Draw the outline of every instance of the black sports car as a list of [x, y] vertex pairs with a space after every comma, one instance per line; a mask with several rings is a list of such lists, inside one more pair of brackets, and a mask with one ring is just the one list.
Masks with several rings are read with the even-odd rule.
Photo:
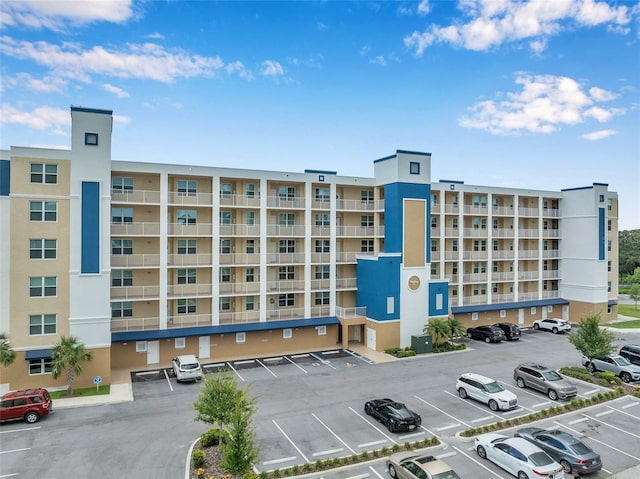
[[391, 433], [403, 430], [413, 430], [419, 427], [422, 421], [420, 415], [410, 410], [403, 404], [388, 398], [382, 399], [373, 399], [366, 402], [364, 408], [366, 414], [372, 416], [385, 425]]

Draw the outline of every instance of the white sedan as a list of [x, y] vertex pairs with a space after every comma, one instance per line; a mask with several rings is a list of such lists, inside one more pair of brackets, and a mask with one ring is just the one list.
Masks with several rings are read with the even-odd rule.
[[517, 437], [509, 437], [495, 433], [488, 433], [475, 437], [475, 450], [480, 457], [489, 460], [519, 479], [531, 479], [543, 477], [547, 479], [560, 479], [565, 477], [563, 467], [552, 459], [545, 451], [525, 439]]

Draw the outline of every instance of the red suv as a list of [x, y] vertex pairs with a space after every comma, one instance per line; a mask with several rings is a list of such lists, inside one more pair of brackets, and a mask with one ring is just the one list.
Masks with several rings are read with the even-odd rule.
[[43, 416], [47, 415], [52, 410], [52, 401], [47, 389], [41, 388], [35, 388], [33, 389], [20, 390], [7, 393], [3, 395], [0, 401], [0, 421], [23, 420], [28, 423], [35, 423]]

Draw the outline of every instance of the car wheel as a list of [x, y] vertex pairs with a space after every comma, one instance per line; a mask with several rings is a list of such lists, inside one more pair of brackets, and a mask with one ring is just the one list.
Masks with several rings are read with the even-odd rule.
[[498, 409], [498, 404], [495, 400], [491, 400], [488, 405], [492, 411], [497, 411]]
[[473, 339], [473, 337], [472, 333], [467, 333], [467, 335], [466, 335], [468, 339]]
[[26, 414], [24, 418], [25, 422], [32, 424], [38, 422], [39, 418], [40, 417], [38, 413], [34, 411], [31, 411]]
[[621, 380], [625, 383], [629, 383], [631, 380], [631, 375], [627, 372], [622, 372], [620, 375]]
[[491, 341], [490, 337], [486, 337], [485, 340], [486, 343], [490, 343]]
[[521, 378], [517, 378], [517, 383], [518, 387], [523, 388], [525, 387], [525, 383], [523, 379]]
[[553, 334], [558, 334], [558, 328], [556, 327], [555, 326], [552, 330]]
[[366, 403], [364, 409], [366, 414], [370, 416], [371, 416], [373, 411], [372, 412], [372, 407], [370, 403]]
[[395, 467], [393, 464], [389, 464], [388, 469], [389, 474], [392, 478], [396, 479], [397, 477], [397, 475]]
[[467, 393], [465, 389], [464, 388], [460, 388], [458, 391], [459, 395], [462, 399], [466, 399], [467, 397]]
[[563, 468], [565, 473], [569, 473], [569, 475], [572, 471], [572, 468], [570, 463], [569, 462], [565, 460], [561, 460], [560, 463], [560, 464]]
[[593, 363], [589, 363], [587, 367], [587, 368], [591, 374], [592, 372], [592, 374], [596, 372], [596, 368], [594, 364]]
[[554, 401], [558, 399], [558, 395], [556, 391], [552, 389], [551, 388], [548, 392], [548, 396], [551, 400], [555, 400]]
[[487, 457], [486, 451], [484, 447], [480, 445], [481, 446], [478, 446], [476, 451], [479, 457], [483, 459], [486, 459]]
[[397, 424], [395, 420], [391, 419], [387, 422], [387, 427], [389, 431], [393, 433], [397, 431]]
[[519, 471], [517, 475], [518, 479], [529, 479], [527, 475], [524, 471]]
[[535, 323], [534, 323], [533, 327], [536, 331], [537, 330], [540, 328], [539, 324]]

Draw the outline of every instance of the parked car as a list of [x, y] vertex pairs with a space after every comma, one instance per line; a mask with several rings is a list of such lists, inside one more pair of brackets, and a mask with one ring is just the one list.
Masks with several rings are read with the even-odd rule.
[[405, 451], [392, 454], [388, 457], [386, 462], [388, 471], [390, 476], [395, 479], [460, 479], [460, 476], [448, 465], [443, 461], [432, 456], [418, 454], [414, 451]]
[[495, 433], [481, 434], [475, 438], [475, 449], [479, 457], [489, 460], [519, 479], [531, 479], [542, 477], [549, 479], [564, 479], [564, 468], [538, 446], [520, 437], [509, 437]]
[[640, 365], [640, 345], [623, 345], [619, 351], [619, 355], [625, 358], [631, 363], [636, 365]]
[[503, 386], [493, 379], [474, 373], [465, 373], [460, 376], [456, 383], [456, 389], [460, 397], [464, 399], [471, 398], [488, 405], [492, 411], [515, 409], [518, 405], [517, 396], [512, 392], [505, 390]]
[[506, 322], [498, 323], [492, 325], [499, 328], [503, 331], [504, 335], [505, 333], [506, 340], [518, 340], [521, 336], [521, 332], [520, 327], [514, 324]]
[[582, 365], [586, 367], [591, 373], [598, 371], [607, 371], [613, 373], [620, 378], [623, 382], [627, 383], [640, 380], [640, 366], [632, 364], [626, 359], [619, 355], [613, 354], [605, 357], [589, 359], [583, 356], [582, 359]]
[[200, 381], [202, 378], [202, 368], [197, 358], [193, 355], [181, 355], [173, 359], [172, 362], [174, 373], [178, 382], [189, 381]]
[[28, 423], [35, 423], [42, 417], [48, 415], [52, 409], [52, 401], [47, 389], [41, 388], [34, 388], [14, 391], [4, 394], [0, 400], [0, 421], [23, 420]]
[[393, 400], [388, 398], [382, 399], [373, 399], [366, 402], [364, 408], [366, 414], [372, 416], [386, 426], [390, 432], [395, 432], [403, 430], [413, 430], [419, 427], [422, 423], [421, 416], [407, 408], [405, 404]]
[[513, 377], [519, 387], [523, 388], [528, 387], [543, 392], [552, 400], [556, 400], [561, 399], [565, 400], [577, 396], [577, 387], [565, 379], [556, 371], [543, 365], [530, 362], [519, 364], [514, 370]]
[[535, 320], [532, 327], [536, 330], [544, 330], [551, 331], [555, 334], [563, 333], [571, 331], [571, 324], [567, 320], [554, 318], [547, 319]]
[[500, 328], [493, 326], [480, 326], [476, 327], [467, 329], [467, 337], [470, 339], [478, 339], [483, 340], [488, 343], [494, 342], [498, 343], [506, 339], [504, 332]]
[[599, 454], [595, 452], [588, 446], [574, 436], [566, 432], [558, 430], [549, 430], [533, 427], [518, 429], [514, 436], [524, 438], [542, 449], [561, 465], [566, 473], [571, 474], [587, 474], [595, 472], [602, 468], [602, 462]]

